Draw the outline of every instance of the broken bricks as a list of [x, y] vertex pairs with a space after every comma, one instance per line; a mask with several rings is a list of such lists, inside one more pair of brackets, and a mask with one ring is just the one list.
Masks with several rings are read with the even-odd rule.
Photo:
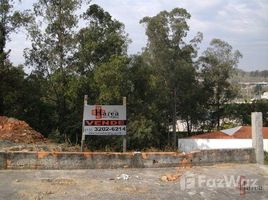
[[179, 175], [175, 175], [170, 174], [166, 175], [165, 175], [161, 177], [161, 180], [165, 182], [174, 181], [178, 180], [179, 179], [181, 175], [177, 174]]

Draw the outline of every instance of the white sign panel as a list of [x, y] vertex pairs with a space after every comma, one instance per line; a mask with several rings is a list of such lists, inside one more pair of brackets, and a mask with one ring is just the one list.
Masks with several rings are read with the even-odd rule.
[[126, 106], [124, 105], [107, 105], [109, 106], [103, 105], [85, 105], [84, 107], [83, 122], [83, 127], [84, 135], [126, 135]]

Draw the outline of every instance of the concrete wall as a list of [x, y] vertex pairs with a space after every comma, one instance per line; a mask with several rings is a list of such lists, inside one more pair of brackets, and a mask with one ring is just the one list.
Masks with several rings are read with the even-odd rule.
[[4, 152], [0, 152], [0, 169], [5, 169], [6, 167], [6, 153]]
[[[180, 151], [188, 152], [196, 150], [207, 149], [233, 149], [248, 148], [252, 148], [252, 139], [179, 139], [178, 142], [178, 147]], [[265, 139], [263, 140], [264, 150], [268, 152], [268, 139]]]
[[264, 151], [268, 152], [268, 139], [263, 139], [263, 145]]
[[225, 162], [250, 163], [255, 162], [255, 155], [253, 149], [223, 149], [219, 150], [205, 150], [183, 154], [175, 152], [160, 152], [138, 153], [98, 153], [100, 152], [92, 153], [88, 152], [82, 153], [54, 152], [0, 152], [0, 169], [74, 169], [119, 168], [123, 168], [127, 167], [132, 168], [155, 167], [170, 167], [190, 165], [204, 165]]

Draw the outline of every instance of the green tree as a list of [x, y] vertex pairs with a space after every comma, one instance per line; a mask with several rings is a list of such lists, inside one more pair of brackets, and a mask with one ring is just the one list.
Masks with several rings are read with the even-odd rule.
[[10, 34], [17, 31], [19, 27], [27, 24], [31, 17], [26, 11], [22, 12], [16, 11], [13, 8], [14, 1], [10, 0], [1, 0], [0, 3], [0, 78], [1, 82], [0, 87], [0, 115], [4, 114], [7, 107], [5, 104], [5, 97], [12, 95], [10, 91], [16, 90], [16, 85], [15, 80], [20, 78], [22, 68], [14, 69], [14, 68], [8, 58], [11, 50], [6, 50], [6, 44], [10, 38]]
[[203, 88], [204, 86], [203, 94], [207, 97], [208, 118], [211, 122], [212, 127], [216, 125], [217, 129], [221, 128], [220, 127], [220, 120], [222, 116], [224, 111], [223, 107], [225, 103], [230, 102], [237, 95], [234, 85], [231, 84], [229, 80], [242, 55], [238, 50], [233, 51], [232, 46], [226, 42], [219, 39], [213, 39], [210, 44], [210, 47], [205, 50], [203, 54], [199, 59], [201, 67], [201, 75], [203, 82]]
[[[120, 104], [123, 95], [128, 90], [123, 87], [127, 79], [126, 75], [128, 59], [126, 54], [127, 42], [128, 44], [127, 36], [124, 31], [124, 25], [116, 20], [112, 19], [111, 15], [96, 5], [91, 5], [83, 16], [88, 23], [86, 27], [79, 30], [76, 29], [80, 18], [75, 14], [77, 10], [81, 5], [82, 1], [67, 0], [59, 1], [40, 1], [34, 5], [35, 15], [40, 16], [36, 20], [28, 29], [32, 42], [32, 48], [25, 50], [26, 61], [28, 65], [33, 66], [40, 77], [43, 94], [41, 105], [48, 106], [48, 110], [51, 114], [48, 126], [52, 125], [54, 130], [50, 136], [60, 135], [60, 139], [65, 139], [65, 141], [78, 143], [81, 132], [81, 124], [83, 109], [83, 96], [89, 93], [89, 103], [94, 105], [97, 101], [103, 103], [111, 103], [118, 100], [120, 95]], [[100, 140], [89, 141], [95, 144], [90, 144], [93, 149]], [[40, 27], [38, 19], [45, 22]]]
[[21, 93], [23, 89], [24, 78], [25, 74], [22, 66], [16, 67], [15, 67], [10, 64], [9, 63], [8, 67], [6, 63], [6, 69], [4, 78], [1, 81], [0, 87], [2, 91], [1, 90], [2, 99], [3, 111], [0, 115], [3, 115], [17, 117], [19, 116], [22, 110], [22, 108], [20, 102], [21, 98], [20, 100]]
[[239, 125], [246, 125], [250, 126], [251, 124], [251, 113], [254, 112], [262, 112], [263, 114], [263, 126], [266, 127], [268, 126], [268, 100], [264, 99], [260, 99], [262, 100], [258, 100], [251, 102], [253, 103], [249, 103], [235, 104], [237, 103], [228, 104], [224, 105], [224, 108], [225, 114], [229, 119], [238, 120], [242, 123]]
[[160, 104], [165, 105], [162, 109], [166, 109], [166, 120], [171, 121], [172, 119], [173, 131], [173, 137], [172, 141], [174, 148], [176, 145], [176, 122], [178, 118], [178, 114], [184, 107], [187, 101], [182, 98], [188, 98], [185, 92], [190, 96], [190, 88], [193, 88], [195, 84], [195, 69], [193, 63], [193, 59], [196, 55], [197, 45], [202, 39], [202, 34], [200, 33], [192, 40], [187, 44], [185, 41], [189, 27], [186, 21], [190, 18], [190, 14], [184, 9], [180, 8], [176, 8], [169, 12], [163, 11], [153, 17], [145, 17], [140, 21], [146, 25], [146, 34], [148, 37], [148, 42], [144, 54], [146, 60], [154, 69], [154, 75], [157, 80], [157, 86], [162, 91], [160, 92], [162, 101]]
[[116, 56], [111, 58], [109, 62], [104, 63], [97, 68], [94, 72], [94, 79], [99, 88], [99, 95], [97, 102], [99, 102], [102, 104], [117, 104], [122, 102], [122, 98], [123, 96], [127, 96], [128, 90], [129, 92], [128, 85], [127, 72], [128, 74], [127, 68], [128, 58], [126, 57], [120, 57]]
[[[129, 87], [128, 74], [128, 66], [129, 60], [127, 54], [127, 46], [129, 42], [127, 35], [124, 30], [124, 25], [115, 19], [107, 12], [103, 10], [99, 5], [92, 4], [83, 15], [83, 18], [87, 23], [86, 27], [82, 28], [76, 36], [78, 49], [74, 57], [75, 61], [75, 68], [78, 73], [81, 82], [79, 91], [83, 91], [83, 93], [89, 95], [89, 104], [122, 104], [122, 96], [128, 96]], [[110, 146], [114, 144], [120, 144], [120, 137], [112, 137], [106, 138], [95, 137], [94, 140], [89, 140], [88, 143], [91, 148]]]
[[87, 21], [87, 26], [81, 29], [77, 35], [78, 45], [78, 50], [75, 56], [77, 63], [77, 71], [82, 74], [90, 73], [96, 67], [104, 63], [110, 61], [111, 57], [118, 56], [127, 55], [127, 46], [129, 42], [127, 35], [124, 30], [124, 24], [123, 24], [115, 19], [112, 19], [112, 16], [107, 12], [103, 10], [99, 5], [93, 4], [87, 10], [83, 15], [83, 19]]
[[30, 75], [22, 77], [19, 85], [16, 87], [18, 91], [15, 100], [17, 101], [12, 104], [15, 109], [16, 113], [12, 113], [11, 116], [16, 117], [27, 122], [36, 130], [40, 132], [47, 137], [52, 130], [55, 125], [55, 115], [53, 115], [54, 111], [54, 107], [50, 103], [44, 99], [45, 94], [46, 96], [47, 80], [40, 73], [33, 71]]
[[68, 118], [68, 113], [71, 113], [70, 106], [70, 96], [68, 90], [71, 86], [72, 80], [73, 55], [76, 49], [75, 34], [75, 30], [78, 24], [79, 17], [75, 12], [81, 7], [82, 0], [63, 0], [59, 1], [49, 0], [40, 0], [34, 4], [34, 15], [38, 17], [34, 20], [32, 24], [28, 29], [32, 44], [32, 48], [25, 50], [26, 63], [34, 68], [45, 77], [48, 82], [46, 94], [45, 98], [54, 106], [56, 114], [56, 125], [55, 130], [65, 137], [65, 141], [69, 141]]
[[143, 55], [136, 55], [132, 56], [130, 64], [129, 63], [128, 79], [130, 82], [130, 89], [128, 97], [128, 131], [129, 143], [131, 148], [140, 150], [144, 148], [152, 147], [163, 148], [167, 143], [168, 138], [167, 136], [168, 128], [167, 130], [169, 124], [167, 119], [167, 115], [164, 102], [162, 100], [165, 91], [161, 90], [162, 89], [158, 84], [157, 78], [153, 72], [154, 68], [144, 59]]

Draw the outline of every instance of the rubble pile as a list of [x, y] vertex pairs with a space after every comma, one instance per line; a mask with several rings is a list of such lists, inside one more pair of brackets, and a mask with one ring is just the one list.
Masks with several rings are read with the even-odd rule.
[[163, 176], [162, 175], [161, 180], [165, 182], [172, 181], [177, 181], [180, 177], [181, 175], [180, 174], [176, 175], [170, 174], [168, 174]]
[[46, 140], [44, 136], [40, 133], [31, 128], [25, 121], [21, 121], [13, 118], [9, 118], [4, 116], [0, 116], [0, 140], [5, 140], [10, 141], [16, 143], [24, 143], [28, 144], [41, 142], [45, 142]]

